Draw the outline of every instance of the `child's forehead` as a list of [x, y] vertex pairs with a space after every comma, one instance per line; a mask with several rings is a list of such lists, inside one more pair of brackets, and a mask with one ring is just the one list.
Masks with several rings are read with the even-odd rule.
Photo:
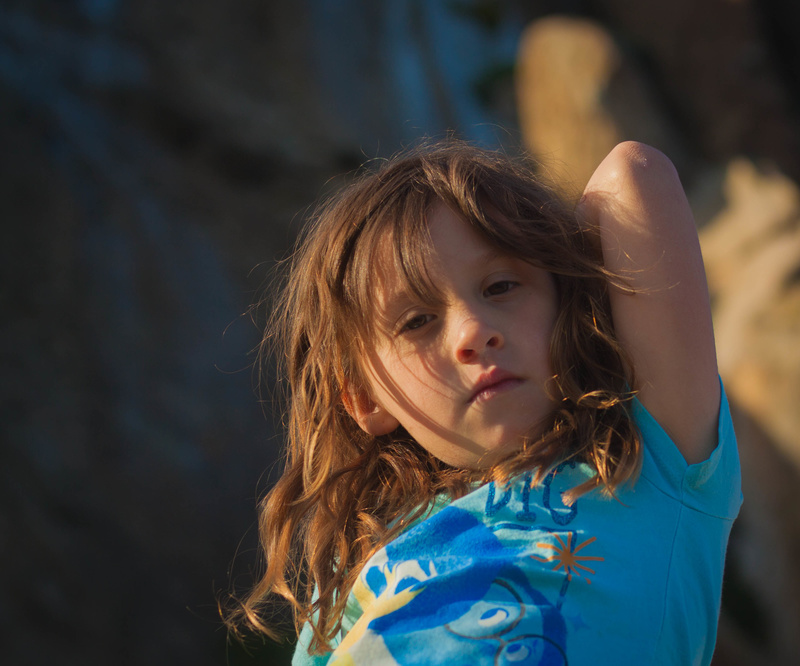
[[386, 319], [391, 319], [407, 308], [422, 302], [437, 302], [442, 298], [436, 283], [435, 259], [431, 247], [431, 241], [427, 227], [418, 227], [414, 229], [404, 228], [394, 228], [391, 233], [384, 235], [374, 246], [364, 285], [374, 314], [380, 329], [386, 324]]
[[384, 306], [390, 301], [411, 301], [418, 300], [420, 289], [427, 289], [435, 284], [431, 272], [436, 262], [431, 249], [429, 236], [425, 235], [414, 242], [400, 243], [387, 237], [376, 246], [369, 269], [369, 278], [377, 304]]

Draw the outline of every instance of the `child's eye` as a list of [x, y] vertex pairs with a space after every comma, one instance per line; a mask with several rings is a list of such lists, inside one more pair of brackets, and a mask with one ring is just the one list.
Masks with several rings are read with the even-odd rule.
[[422, 327], [434, 318], [429, 314], [420, 314], [410, 318], [402, 324], [400, 331], [402, 333], [416, 330]]
[[489, 285], [485, 290], [485, 295], [490, 296], [495, 296], [504, 294], [514, 288], [519, 283], [509, 280], [500, 280]]

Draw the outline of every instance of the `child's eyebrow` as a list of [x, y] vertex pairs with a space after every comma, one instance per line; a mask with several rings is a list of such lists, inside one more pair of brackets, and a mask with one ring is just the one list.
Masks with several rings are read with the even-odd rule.
[[498, 249], [493, 247], [489, 247], [480, 255], [476, 258], [476, 263], [490, 263], [497, 260], [509, 258], [513, 258], [511, 255]]
[[380, 315], [381, 319], [385, 319], [386, 323], [392, 324], [396, 318], [402, 314], [402, 312], [418, 303], [420, 299], [413, 296], [411, 292], [406, 288], [398, 288], [393, 290], [382, 298], [380, 304]]
[[516, 260], [517, 258], [512, 253], [493, 246], [488, 246], [485, 250], [470, 258], [470, 262], [477, 267], [490, 264], [494, 262], [506, 260]]

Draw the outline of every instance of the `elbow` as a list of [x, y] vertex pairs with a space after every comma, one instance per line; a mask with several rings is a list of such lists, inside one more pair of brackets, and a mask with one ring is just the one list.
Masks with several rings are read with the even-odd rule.
[[598, 167], [586, 187], [585, 198], [606, 197], [610, 195], [620, 203], [633, 202], [644, 197], [657, 201], [674, 196], [676, 192], [683, 192], [678, 174], [671, 160], [662, 152], [648, 145], [633, 141], [627, 141], [616, 145]]
[[608, 167], [609, 173], [622, 184], [644, 185], [653, 185], [660, 182], [672, 185], [679, 182], [679, 176], [673, 163], [663, 152], [649, 145], [635, 141], [625, 141], [614, 147], [604, 161], [609, 162]]

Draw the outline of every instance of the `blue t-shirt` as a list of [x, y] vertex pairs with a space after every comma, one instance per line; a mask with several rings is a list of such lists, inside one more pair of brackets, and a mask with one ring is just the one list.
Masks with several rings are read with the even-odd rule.
[[645, 444], [641, 475], [634, 485], [620, 489], [615, 500], [594, 492], [565, 507], [560, 494], [594, 475], [586, 464], [564, 464], [531, 489], [529, 473], [504, 486], [489, 483], [452, 503], [440, 502], [426, 519], [414, 525], [370, 558], [349, 597], [342, 631], [331, 654], [315, 657], [307, 654], [308, 626], [301, 634], [293, 665], [372, 666], [416, 664], [456, 666], [485, 664], [542, 665], [709, 664], [715, 644], [723, 568], [729, 532], [741, 504], [740, 468], [729, 408], [723, 391], [718, 428], [718, 446], [706, 462], [689, 466], [665, 432], [637, 400], [633, 412]]

